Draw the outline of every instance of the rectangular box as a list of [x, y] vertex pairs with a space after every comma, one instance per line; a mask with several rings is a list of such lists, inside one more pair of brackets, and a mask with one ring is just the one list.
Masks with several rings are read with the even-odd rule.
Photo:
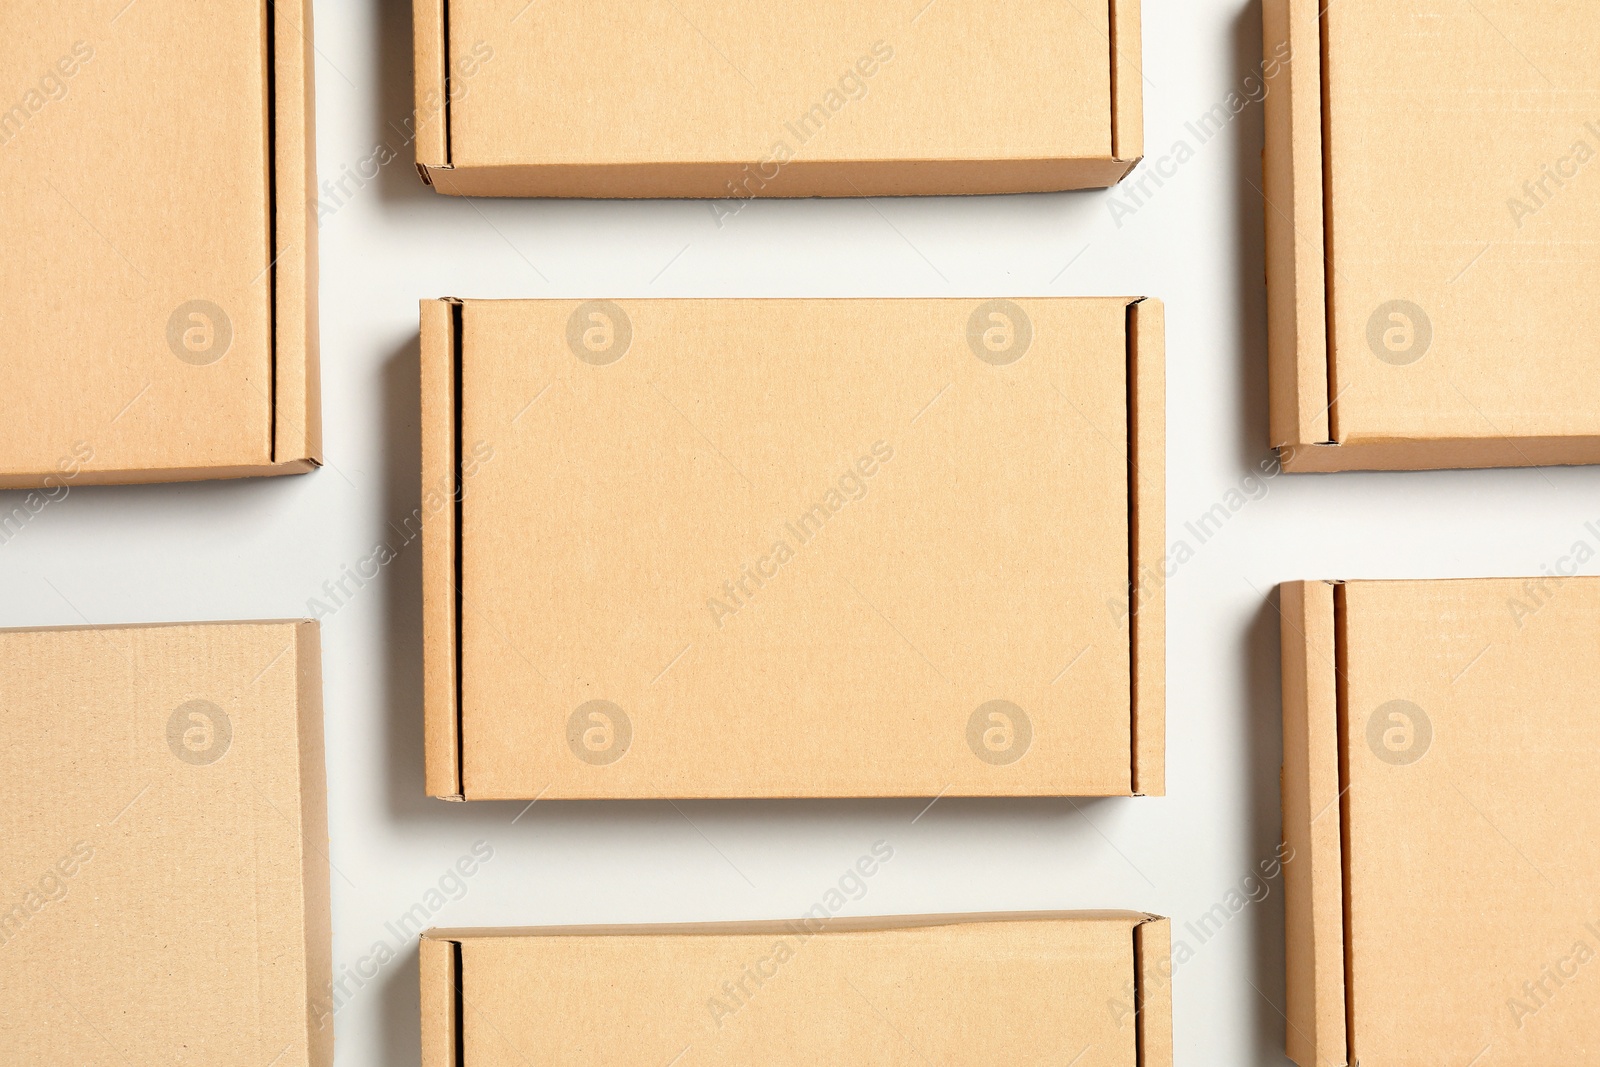
[[7, 210], [0, 218], [0, 317], [7, 323], [0, 366], [0, 488], [63, 488], [81, 484], [143, 482], [302, 473], [321, 463], [316, 302], [316, 239], [310, 1], [203, 5], [177, 0], [144, 0], [131, 4], [65, 0], [0, 38], [0, 67], [16, 75], [0, 106], [0, 153], [7, 161]]
[[1600, 272], [1600, 7], [1582, 0], [1338, 0], [1266, 0], [1267, 108], [1265, 171], [1271, 382], [1271, 440], [1291, 472], [1600, 463], [1600, 305], [1592, 281]]
[[1171, 1067], [1170, 931], [1167, 920], [1137, 913], [1037, 913], [658, 926], [431, 931], [421, 941], [423, 1067], [510, 1067], [538, 1061], [586, 1067], [644, 1063], [794, 1067], [945, 1063], [1096, 1067]]
[[1282, 587], [1284, 720], [1284, 834], [1295, 858], [1286, 864], [1289, 1055], [1304, 1067], [1360, 1062], [1365, 1067], [1432, 1067], [1451, 1063], [1523, 1067], [1600, 1065], [1600, 804], [1592, 772], [1600, 738], [1594, 695], [1600, 687], [1600, 578], [1290, 583]]
[[0, 887], [0, 1059], [9, 1064], [57, 1062], [111, 1067], [155, 1063], [218, 1067], [330, 1067], [333, 1053], [329, 879], [318, 628], [315, 622], [259, 622], [0, 631], [0, 754]]
[[[675, 197], [728, 198], [997, 193], [1104, 187], [1120, 181], [1143, 155], [1139, 0], [1085, 0], [1063, 10], [1022, 0], [904, 0], [893, 4], [824, 0], [778, 5], [752, 0], [686, 0], [647, 6], [617, 0], [414, 0], [417, 162], [424, 180], [443, 193], [480, 196]], [[742, 205], [713, 205], [720, 224]]]
[[1100, 795], [1159, 794], [1164, 788], [1164, 626], [1161, 582], [1147, 580], [1164, 554], [1163, 314], [1159, 302], [1118, 299], [863, 300], [437, 301], [422, 304], [425, 694], [428, 792], [451, 799]]

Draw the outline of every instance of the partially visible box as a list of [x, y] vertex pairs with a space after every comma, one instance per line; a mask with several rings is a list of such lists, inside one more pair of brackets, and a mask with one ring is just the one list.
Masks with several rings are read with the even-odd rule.
[[315, 622], [264, 622], [0, 631], [0, 892], [0, 1063], [23, 1064], [331, 1067], [333, 1047], [329, 883], [318, 627]]
[[1104, 187], [1120, 181], [1143, 156], [1140, 0], [1078, 0], [1065, 10], [1024, 0], [908, 0], [892, 4], [837, 0], [684, 0], [649, 6], [614, 0], [415, 0], [416, 153], [422, 179], [444, 194], [482, 196], [653, 197], [725, 198], [735, 203], [711, 205], [720, 226], [752, 198], [997, 193]]
[[857, 919], [827, 918], [823, 905], [793, 922], [430, 931], [421, 942], [423, 1067], [513, 1067], [534, 1062], [593, 1067], [684, 1062], [705, 1065], [791, 1067], [982, 1063], [1021, 1067], [1168, 1067], [1172, 1064], [1170, 931], [1167, 920], [1138, 913], [1046, 913]]
[[1122, 795], [1164, 791], [1164, 354], [1161, 304], [1130, 299], [438, 301], [422, 304], [424, 647], [427, 791], [450, 799]]
[[0, 173], [5, 174], [6, 208], [0, 215], [0, 319], [0, 488], [41, 488], [30, 502], [86, 484], [167, 481], [307, 472], [320, 463], [321, 441], [317, 360], [316, 237], [310, 1], [212, 4], [163, 0], [124, 3], [64, 0], [16, 16], [0, 39], [0, 67], [15, 76], [0, 104]]
[[1600, 1065], [1600, 793], [1592, 773], [1599, 748], [1600, 578], [1528, 580], [1308, 582], [1283, 585], [1284, 816], [1288, 986], [1288, 1054], [1303, 1067], [1360, 1063], [1380, 1067]]
[[1271, 440], [1290, 472], [1600, 463], [1600, 206], [1600, 7], [1587, 0], [1265, 0], [1267, 72], [1265, 176], [1271, 380]]

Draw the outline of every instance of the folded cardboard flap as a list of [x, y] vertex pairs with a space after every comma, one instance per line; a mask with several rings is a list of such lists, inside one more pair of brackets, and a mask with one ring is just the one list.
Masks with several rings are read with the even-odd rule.
[[[715, 198], [981, 194], [1109, 187], [1122, 180], [1143, 158], [1141, 0], [1107, 0], [1105, 30], [1109, 81], [1106, 149], [1069, 156], [1003, 155], [988, 160], [930, 155], [912, 158], [885, 133], [881, 157], [871, 153], [830, 159], [776, 158], [694, 158], [686, 149], [668, 146], [663, 153], [636, 146], [632, 157], [612, 159], [522, 160], [510, 149], [471, 158], [456, 146], [452, 111], [469, 97], [482, 60], [503, 64], [517, 60], [492, 58], [510, 50], [503, 40], [473, 42], [472, 55], [454, 54], [465, 46], [452, 35], [452, 8], [466, 8], [471, 0], [413, 0], [417, 170], [423, 181], [446, 194], [472, 196], [690, 197]], [[669, 83], [639, 90], [645, 96], [677, 95]], [[1069, 99], [1051, 99], [1040, 106], [1082, 106]], [[951, 62], [971, 62], [965, 52]], [[585, 151], [597, 153], [591, 137]], [[459, 22], [473, 11], [457, 12]], [[694, 45], [710, 39], [698, 34]], [[930, 24], [923, 23], [924, 43]]]
[[[447, 800], [477, 799], [464, 785], [466, 752], [472, 740], [465, 735], [462, 692], [463, 646], [462, 636], [463, 451], [462, 404], [464, 318], [470, 305], [449, 299], [421, 303], [421, 328], [424, 620], [424, 674], [426, 787], [430, 795]], [[1126, 302], [1126, 394], [1127, 620], [1130, 761], [1123, 795], [1163, 795], [1165, 790], [1165, 606], [1161, 562], [1165, 552], [1165, 409], [1164, 308], [1159, 301], [1140, 298]]]
[[1132, 664], [1131, 694], [1133, 722], [1132, 793], [1145, 796], [1165, 796], [1166, 682], [1164, 563], [1166, 548], [1165, 479], [1165, 307], [1160, 301], [1143, 299], [1130, 303], [1128, 313], [1130, 570], [1129, 591]]
[[1322, 31], [1316, 0], [1263, 0], [1265, 69], [1267, 80], [1263, 161], [1269, 318], [1270, 431], [1272, 445], [1296, 456], [1308, 444], [1331, 443], [1323, 197]]
[[1332, 582], [1287, 582], [1280, 587], [1284, 761], [1282, 771], [1287, 989], [1287, 1055], [1303, 1067], [1343, 1067], [1347, 1062], [1347, 1022], [1342, 799], [1344, 795], [1339, 755], [1339, 646], [1336, 616], [1337, 588]]
[[[940, 1006], [942, 996], [910, 1001], [929, 1009], [927, 1018], [899, 1016], [901, 1026], [926, 1035], [950, 1009], [970, 1015], [965, 1027], [934, 1039], [953, 1038], [966, 1053], [998, 1040], [1018, 1040], [1003, 1062], [1051, 1061], [1047, 1043], [1069, 1018], [1103, 1043], [1066, 1051], [1067, 1058], [1095, 1053], [1092, 1064], [1168, 1067], [1173, 1063], [1169, 920], [1133, 912], [1034, 912], [707, 923], [429, 930], [420, 941], [422, 1067], [462, 1067], [488, 1052], [470, 1046], [467, 1015], [490, 1021], [498, 1054], [518, 1059], [516, 1037], [540, 1034], [548, 1051], [550, 1035], [521, 1017], [559, 1012], [557, 989], [604, 989], [605, 1011], [630, 1018], [635, 1025], [589, 1034], [586, 1020], [566, 1018], [557, 1029], [568, 1053], [591, 1052], [585, 1063], [629, 1059], [632, 1043], [665, 1040], [657, 1025], [639, 1025], [641, 1015], [701, 1000], [700, 971], [718, 952], [686, 949], [691, 941], [732, 943], [754, 935], [771, 936], [803, 956], [814, 936], [834, 941], [847, 963], [844, 986], [863, 998], [859, 985], [914, 969], [953, 989], [1006, 1001], [1021, 950], [1056, 989], [1054, 1007], [1034, 1033], [1011, 1032], [1000, 1011], [975, 1010], [972, 1004]], [[838, 956], [825, 961], [822, 972], [794, 973], [785, 995], [789, 998], [780, 1015], [735, 1019], [792, 955], [751, 965], [766, 977], [756, 984], [745, 967], [744, 996], [732, 991], [715, 965], [703, 977], [712, 998], [739, 1005], [718, 1023], [741, 1026], [752, 1043], [763, 1044], [763, 1024], [770, 1028], [767, 1062], [808, 1063], [795, 1035], [855, 1027], [858, 1014], [872, 1030], [881, 1029], [881, 1009], [839, 1014], [827, 968], [841, 966]], [[475, 943], [496, 952], [475, 968], [494, 967], [496, 978], [518, 987], [501, 1005], [466, 999]], [[560, 957], [555, 966], [531, 952], [516, 956], [516, 942], [571, 938], [595, 939], [590, 950]], [[1121, 977], [1105, 971], [1097, 929], [1122, 930]], [[1030, 939], [1008, 940], [1003, 924], [1036, 924]], [[829, 1059], [833, 1063], [877, 1062], [863, 1045], [854, 1059]], [[741, 1055], [702, 1040], [703, 1055]], [[895, 935], [926, 930], [930, 937], [907, 939]], [[617, 967], [628, 969], [628, 981], [610, 976]], [[682, 1030], [691, 1020], [670, 1018], [670, 1024]], [[710, 1036], [722, 1037], [722, 1025], [715, 1025]]]

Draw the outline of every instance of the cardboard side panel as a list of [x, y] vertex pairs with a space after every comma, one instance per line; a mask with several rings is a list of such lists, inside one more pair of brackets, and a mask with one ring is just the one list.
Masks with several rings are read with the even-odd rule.
[[1346, 1064], [1343, 879], [1337, 720], [1337, 681], [1334, 588], [1327, 582], [1293, 582], [1280, 586], [1284, 760], [1282, 774], [1287, 981], [1287, 1053], [1301, 1067], [1322, 1067]]
[[[752, 195], [771, 198], [997, 194], [1103, 188], [1116, 184], [1133, 168], [1131, 160], [1079, 158], [981, 161], [935, 160], [835, 162], [796, 160], [785, 165], [783, 181], [770, 183]], [[730, 184], [737, 185], [755, 161], [720, 163], [569, 165], [455, 165], [426, 174], [436, 191], [450, 195], [492, 197], [679, 198], [726, 199]]]
[[[532, 1056], [549, 1063], [667, 1063], [691, 1048], [693, 1061], [707, 1065], [769, 1064], [773, 1067], [921, 1062], [1001, 1064], [1065, 1062], [1073, 1057], [1109, 1067], [1171, 1064], [1167, 1002], [1159, 991], [1135, 1012], [1142, 976], [1133, 966], [1142, 942], [1147, 959], [1165, 958], [1167, 926], [1146, 916], [1080, 916], [1001, 918], [971, 915], [936, 925], [919, 922], [845, 934], [791, 923], [771, 933], [755, 934], [714, 927], [696, 934], [638, 928], [600, 935], [565, 932], [464, 932], [452, 983], [444, 931], [430, 931], [422, 959], [424, 1067], [518, 1063]], [[707, 1011], [707, 994], [718, 992], [717, 975], [738, 972], [749, 953], [771, 954], [801, 961], [725, 1021]], [[1040, 1011], [1007, 992], [1016, 988], [1048, 990], [1053, 1010]], [[453, 1012], [461, 1031], [454, 1055], [445, 1045]], [[952, 1005], [976, 1005], [988, 1010], [953, 1012]]]
[[1130, 307], [1130, 536], [1133, 609], [1131, 616], [1133, 648], [1132, 704], [1134, 717], [1133, 793], [1150, 796], [1165, 795], [1166, 682], [1165, 584], [1148, 576], [1158, 575], [1166, 549], [1165, 496], [1165, 307], [1159, 300], [1145, 300]]
[[459, 305], [448, 301], [421, 302], [422, 500], [425, 775], [427, 793], [432, 796], [459, 800], [461, 795], [457, 701], [456, 610], [456, 378], [455, 323]]
[[331, 900], [321, 658], [319, 623], [307, 620], [296, 627], [297, 704], [299, 727], [301, 820], [304, 846], [301, 853], [305, 906], [305, 948], [308, 1014], [308, 1055], [312, 1067], [332, 1067], [334, 1048], [334, 1028], [331, 1010], [319, 1011], [332, 980]]
[[[271, 464], [190, 468], [149, 468], [85, 470], [72, 478], [71, 486], [169, 483], [302, 474], [317, 468], [319, 462], [309, 459]], [[58, 471], [0, 475], [0, 490], [61, 486], [62, 478]]]
[[[447, 0], [413, 0], [415, 111], [416, 130], [415, 149], [418, 168], [447, 167], [450, 161], [446, 99], [447, 29]], [[424, 168], [424, 178], [431, 177]]]
[[1143, 124], [1141, 0], [1111, 0], [1110, 16], [1112, 48], [1112, 154], [1117, 160], [1138, 161], [1144, 154]]
[[457, 1038], [459, 1023], [456, 1014], [456, 990], [459, 980], [456, 969], [457, 943], [426, 934], [420, 939], [421, 1067], [460, 1067], [457, 1055]]
[[317, 224], [310, 206], [316, 199], [312, 6], [310, 1], [272, 4], [275, 59], [273, 118], [275, 129], [275, 264], [268, 275], [275, 288], [274, 343], [275, 405], [272, 450], [273, 462], [321, 461], [322, 448], [317, 300]]
[[1308, 445], [1282, 449], [1281, 456], [1284, 470], [1294, 473], [1308, 473], [1365, 470], [1422, 470], [1584, 465], [1600, 463], [1600, 437], [1531, 438], [1505, 437], [1462, 439], [1447, 438], [1400, 440], [1349, 440], [1337, 445]]
[[1172, 1031], [1172, 981], [1170, 921], [1166, 919], [1153, 919], [1134, 928], [1138, 989], [1139, 1067], [1172, 1067], [1174, 1057]]
[[1263, 159], [1267, 250], [1271, 443], [1275, 448], [1320, 443], [1331, 440], [1328, 387], [1323, 190], [1321, 39], [1317, 0], [1264, 0], [1264, 58], [1268, 87], [1265, 103], [1265, 149]]

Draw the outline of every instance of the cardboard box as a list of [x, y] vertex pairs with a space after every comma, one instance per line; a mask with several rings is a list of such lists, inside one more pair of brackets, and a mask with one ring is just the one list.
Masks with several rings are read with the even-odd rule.
[[318, 629], [315, 622], [260, 622], [0, 631], [0, 753], [6, 754], [0, 789], [0, 1060], [8, 1064], [182, 1064], [191, 1067], [328, 1067], [332, 1062], [330, 910]]
[[[1139, 0], [1086, 0], [1064, 11], [1025, 0], [912, 0], [891, 6], [842, 0], [805, 0], [797, 4], [684, 0], [648, 8], [620, 0], [414, 0], [417, 160], [423, 179], [444, 194], [486, 196], [675, 197], [728, 198], [997, 193], [1105, 187], [1122, 180], [1143, 154]], [[720, 223], [743, 205], [714, 205]]]
[[1291, 472], [1600, 463], [1600, 301], [1591, 282], [1600, 271], [1600, 6], [1575, 0], [1338, 0], [1265, 0], [1269, 84], [1265, 162], [1271, 380], [1271, 439]]
[[1166, 920], [1135, 913], [1035, 913], [1031, 914], [799, 920], [705, 925], [430, 931], [421, 942], [423, 1067], [512, 1067], [537, 1061], [581, 1067], [673, 1063], [794, 1067], [951, 1063], [1093, 1067], [1171, 1067], [1170, 931]]
[[1164, 555], [1163, 313], [1159, 302], [1122, 299], [441, 301], [422, 304], [425, 695], [428, 793], [453, 799], [1122, 795], [1163, 791], [1164, 645], [1161, 582], [1148, 580]]
[[29, 501], [47, 500], [83, 484], [168, 481], [306, 472], [321, 462], [316, 313], [316, 242], [310, 1], [232, 4], [145, 0], [130, 5], [64, 0], [16, 22], [0, 40], [0, 67], [16, 76], [0, 103], [0, 164], [5, 174], [7, 211], [0, 215], [0, 316], [6, 324], [0, 368], [0, 488], [42, 488]]
[[1289, 1054], [1304, 1067], [1359, 1063], [1365, 1067], [1600, 1065], [1600, 809], [1592, 772], [1600, 737], [1594, 694], [1600, 685], [1600, 578], [1454, 581], [1295, 583], [1282, 586], [1284, 721], [1284, 833], [1294, 858], [1286, 864]]

